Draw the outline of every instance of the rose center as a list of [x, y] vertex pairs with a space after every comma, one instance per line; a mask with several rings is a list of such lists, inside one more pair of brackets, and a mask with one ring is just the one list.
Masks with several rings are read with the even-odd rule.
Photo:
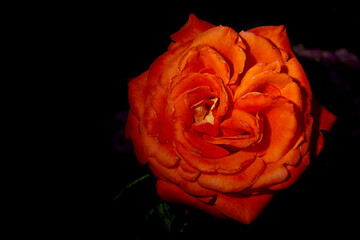
[[214, 124], [214, 111], [218, 101], [218, 98], [213, 98], [209, 99], [206, 99], [201, 101], [193, 106], [194, 112], [194, 122], [197, 123], [204, 121], [208, 122], [209, 123]]

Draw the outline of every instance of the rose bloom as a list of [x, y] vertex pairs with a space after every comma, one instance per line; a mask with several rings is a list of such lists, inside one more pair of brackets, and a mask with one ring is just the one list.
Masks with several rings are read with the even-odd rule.
[[308, 80], [303, 69], [293, 52], [284, 26], [265, 26], [238, 33], [231, 28], [223, 26], [215, 26], [198, 18], [191, 14], [187, 23], [177, 32], [171, 35], [172, 42], [166, 52], [155, 60], [147, 71], [129, 82], [129, 98], [130, 108], [126, 129], [126, 136], [132, 140], [137, 158], [141, 164], [148, 163], [150, 169], [157, 178], [157, 191], [161, 199], [168, 202], [177, 203], [200, 209], [212, 215], [223, 218], [229, 218], [248, 224], [256, 218], [278, 190], [287, 188], [295, 182], [310, 163], [310, 156], [319, 154], [323, 146], [323, 137], [319, 130], [330, 130], [336, 117], [328, 111], [313, 97]]

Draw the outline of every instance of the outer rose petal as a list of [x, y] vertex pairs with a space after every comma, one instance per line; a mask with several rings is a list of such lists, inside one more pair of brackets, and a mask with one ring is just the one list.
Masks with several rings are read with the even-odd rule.
[[206, 204], [200, 201], [196, 198], [186, 193], [182, 190], [176, 185], [171, 183], [160, 180], [158, 180], [157, 183], [157, 191], [161, 199], [168, 202], [186, 205], [195, 208], [199, 209], [208, 213], [211, 215], [221, 218], [225, 218], [225, 216], [220, 213], [214, 206]]
[[279, 48], [281, 48], [285, 50], [291, 54], [291, 58], [295, 56], [291, 48], [291, 46], [287, 35], [285, 26], [283, 25], [279, 25], [281, 26], [263, 26], [248, 30], [248, 32], [252, 32], [256, 34], [264, 37], [268, 39], [273, 43]]
[[140, 120], [143, 114], [145, 108], [145, 104], [147, 95], [147, 86], [146, 88], [148, 81], [148, 70], [137, 77], [132, 79], [131, 80], [128, 84], [129, 90], [128, 96], [129, 100], [130, 108], [134, 115], [138, 120]]
[[193, 14], [190, 14], [189, 18], [186, 24], [177, 32], [171, 35], [171, 39], [173, 40], [177, 43], [182, 43], [193, 39], [203, 32], [211, 28], [215, 27], [215, 25], [199, 19]]
[[269, 63], [278, 61], [282, 66], [284, 63], [283, 58], [279, 50], [271, 41], [264, 37], [260, 36], [248, 31], [241, 31], [239, 34], [246, 46], [246, 52], [245, 50], [247, 60], [246, 64], [247, 68], [251, 67], [257, 63]]
[[300, 163], [299, 166], [294, 167], [292, 166], [287, 166], [290, 176], [288, 180], [270, 187], [269, 188], [269, 189], [274, 190], [278, 190], [287, 188], [296, 182], [306, 169], [310, 163], [310, 153], [307, 153], [303, 158]]
[[321, 104], [317, 98], [313, 98], [312, 105], [312, 110], [314, 117], [314, 131], [312, 139], [314, 142], [312, 143], [317, 145], [313, 146], [315, 154], [317, 157], [319, 155], [323, 147], [324, 143], [324, 137], [322, 133], [320, 132], [321, 130], [330, 131], [337, 118], [335, 115], [330, 112], [324, 107]]
[[144, 150], [143, 145], [141, 141], [141, 136], [139, 130], [139, 122], [131, 111], [129, 111], [125, 129], [125, 136], [126, 138], [130, 138], [133, 143], [134, 147], [135, 153], [140, 164], [144, 165], [148, 160]]
[[245, 197], [233, 197], [222, 194], [219, 194], [215, 203], [216, 208], [222, 213], [230, 218], [234, 219], [245, 224], [250, 224], [260, 213], [265, 207], [272, 198], [274, 194], [264, 194]]

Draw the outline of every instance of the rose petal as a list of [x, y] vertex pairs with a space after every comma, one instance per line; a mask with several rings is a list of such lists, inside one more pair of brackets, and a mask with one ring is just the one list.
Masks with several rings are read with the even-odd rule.
[[183, 180], [182, 179], [178, 173], [177, 168], [169, 168], [164, 166], [159, 163], [155, 157], [149, 157], [149, 166], [151, 171], [155, 174], [157, 178], [165, 178], [170, 181], [176, 184], [181, 184], [179, 183]]
[[199, 182], [191, 182], [184, 180], [180, 182], [180, 188], [189, 194], [190, 194], [197, 197], [206, 197], [213, 196], [217, 195], [217, 192], [204, 188], [197, 183]]
[[156, 137], [149, 136], [148, 134], [144, 133], [142, 133], [141, 138], [144, 148], [145, 152], [148, 157], [154, 157], [159, 163], [165, 167], [170, 168], [171, 168], [178, 164], [178, 163], [180, 159], [178, 155], [174, 151], [172, 143], [161, 144], [157, 141]]
[[258, 150], [262, 149], [266, 149], [266, 154], [262, 157], [266, 163], [276, 161], [283, 157], [291, 148], [296, 142], [300, 133], [298, 114], [293, 103], [286, 99], [281, 97], [274, 97], [269, 95], [258, 93], [248, 93], [238, 100], [235, 105], [235, 108], [248, 112], [261, 113], [264, 117], [264, 132], [262, 141], [256, 146]]
[[260, 141], [262, 137], [262, 124], [259, 118], [240, 110], [234, 109], [232, 113], [231, 117], [222, 122], [220, 126], [223, 136], [216, 137], [208, 136], [203, 136], [205, 140], [211, 143], [216, 144], [230, 145], [239, 148], [246, 148], [252, 144]]
[[147, 95], [148, 73], [150, 71], [146, 71], [137, 77], [132, 79], [131, 80], [128, 84], [129, 90], [128, 94], [130, 109], [134, 114], [135, 117], [139, 120], [140, 120], [144, 112], [144, 111]]
[[174, 144], [176, 152], [191, 166], [201, 172], [215, 172], [217, 169], [217, 164], [216, 159], [206, 158], [203, 157], [198, 154], [191, 152], [187, 149], [180, 143], [178, 141], [174, 141]]
[[137, 158], [140, 163], [140, 164], [144, 165], [148, 160], [144, 150], [143, 145], [141, 141], [141, 136], [139, 130], [139, 126], [140, 122], [139, 121], [134, 115], [131, 111], [129, 111], [125, 129], [125, 136], [126, 138], [130, 138], [133, 143], [135, 153]]
[[248, 32], [251, 32], [264, 37], [268, 39], [280, 49], [283, 49], [287, 51], [291, 56], [291, 57], [295, 57], [295, 56], [291, 48], [291, 45], [287, 35], [285, 26], [283, 25], [279, 25], [281, 26], [262, 26], [248, 30]]
[[193, 14], [191, 13], [189, 16], [188, 20], [184, 26], [177, 32], [173, 34], [170, 36], [172, 40], [178, 43], [182, 43], [193, 39], [203, 32], [207, 31], [207, 30], [212, 28], [216, 26], [215, 25], [199, 19]]
[[182, 55], [187, 49], [190, 43], [184, 43], [175, 48], [171, 49], [160, 56], [153, 62], [149, 68], [149, 73], [148, 78], [149, 84], [147, 85], [152, 86], [159, 85], [165, 88], [169, 88], [169, 85], [173, 76], [178, 74], [177, 64], [173, 64], [178, 62]]
[[201, 136], [197, 133], [193, 131], [186, 131], [185, 130], [184, 135], [186, 139], [194, 150], [200, 155], [204, 157], [213, 158], [220, 158], [225, 156], [229, 154], [229, 152], [223, 148], [219, 146], [207, 142], [207, 141], [203, 140]]
[[312, 92], [310, 86], [310, 84], [305, 73], [305, 72], [302, 67], [298, 60], [294, 57], [295, 58], [291, 58], [286, 64], [288, 75], [298, 83], [301, 87], [301, 88], [305, 90], [307, 96], [311, 101], [312, 97]]
[[209, 214], [215, 216], [219, 218], [225, 218], [214, 206], [207, 204], [204, 203], [200, 201], [196, 198], [186, 193], [182, 190], [176, 185], [171, 183], [160, 180], [158, 180], [157, 183], [157, 191], [161, 199], [167, 202], [186, 205], [191, 207], [196, 208], [208, 213]]
[[196, 180], [200, 174], [200, 172], [186, 163], [184, 160], [181, 160], [178, 168], [178, 172], [181, 177], [185, 180], [192, 182]]
[[[229, 83], [231, 84], [235, 83], [238, 79], [238, 75], [243, 72], [246, 56], [242, 48], [238, 46], [239, 37], [237, 33], [231, 28], [222, 26], [218, 26], [207, 31], [195, 38], [191, 46], [193, 47], [202, 44], [207, 44], [217, 52], [225, 59], [228, 64], [230, 68], [230, 79]], [[228, 84], [226, 81], [224, 85]]]
[[204, 173], [200, 175], [198, 179], [198, 183], [203, 187], [221, 192], [229, 193], [234, 192], [238, 192], [247, 188], [253, 184], [263, 171], [265, 168], [265, 164], [261, 158], [256, 158], [254, 162], [249, 165], [246, 169], [238, 173], [234, 174], [227, 175], [223, 174], [208, 174]]
[[308, 152], [301, 160], [300, 164], [298, 166], [294, 167], [289, 165], [287, 167], [290, 176], [288, 180], [270, 187], [269, 188], [269, 189], [274, 190], [278, 190], [287, 188], [296, 182], [306, 169], [310, 163], [310, 153]]
[[[279, 73], [280, 73], [281, 67], [280, 63], [277, 60], [276, 62], [266, 63], [258, 63], [251, 67], [245, 74], [242, 78], [240, 84], [244, 82], [248, 82], [256, 75], [263, 72], [269, 71], [273, 71]], [[235, 92], [234, 97], [235, 100], [242, 96], [238, 95], [241, 94]], [[236, 91], [239, 92], [240, 90], [240, 89]]]
[[245, 51], [247, 59], [246, 68], [247, 69], [251, 67], [257, 63], [269, 63], [278, 61], [282, 66], [284, 63], [282, 56], [278, 48], [267, 39], [263, 37], [248, 31], [241, 31], [239, 34], [246, 46], [246, 51]]
[[185, 75], [191, 73], [195, 73], [200, 72], [204, 69], [213, 69], [213, 73], [219, 77], [225, 82], [228, 82], [230, 77], [230, 69], [227, 63], [220, 54], [206, 44], [202, 44], [189, 49], [183, 56], [180, 60], [178, 64], [178, 69], [181, 75]]
[[[262, 72], [257, 74], [250, 78], [246, 78], [242, 79], [241, 83], [237, 89], [236, 90], [235, 95], [235, 99], [239, 98], [240, 97], [249, 92], [264, 92], [265, 88], [265, 87], [270, 85], [274, 87], [279, 90], [279, 94], [281, 90], [282, 89], [290, 83], [294, 82], [293, 81], [290, 76], [284, 73], [278, 73], [274, 71], [269, 70], [269, 71]], [[300, 94], [300, 98], [301, 97], [301, 93], [299, 92], [293, 92], [293, 94]]]
[[316, 141], [315, 154], [317, 156], [319, 155], [324, 145], [324, 138], [323, 134], [320, 130], [330, 131], [337, 118], [335, 115], [330, 112], [323, 106], [321, 104], [318, 99], [314, 97], [312, 103], [312, 113], [314, 116], [315, 121], [314, 126], [315, 129], [313, 134], [314, 134], [313, 138], [318, 138], [314, 140]]
[[215, 203], [215, 207], [222, 213], [228, 217], [236, 220], [245, 224], [249, 224], [258, 217], [260, 213], [265, 207], [273, 197], [273, 194], [264, 194], [251, 196], [237, 197], [228, 196], [224, 194], [219, 194]]

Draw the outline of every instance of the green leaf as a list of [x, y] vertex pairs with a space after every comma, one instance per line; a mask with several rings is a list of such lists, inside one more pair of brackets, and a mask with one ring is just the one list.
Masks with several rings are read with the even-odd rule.
[[150, 173], [148, 173], [141, 177], [137, 179], [136, 179], [127, 185], [119, 192], [117, 196], [113, 198], [113, 201], [115, 201], [121, 197], [124, 192], [125, 191], [130, 188], [133, 187], [139, 183], [140, 183], [151, 176]]

